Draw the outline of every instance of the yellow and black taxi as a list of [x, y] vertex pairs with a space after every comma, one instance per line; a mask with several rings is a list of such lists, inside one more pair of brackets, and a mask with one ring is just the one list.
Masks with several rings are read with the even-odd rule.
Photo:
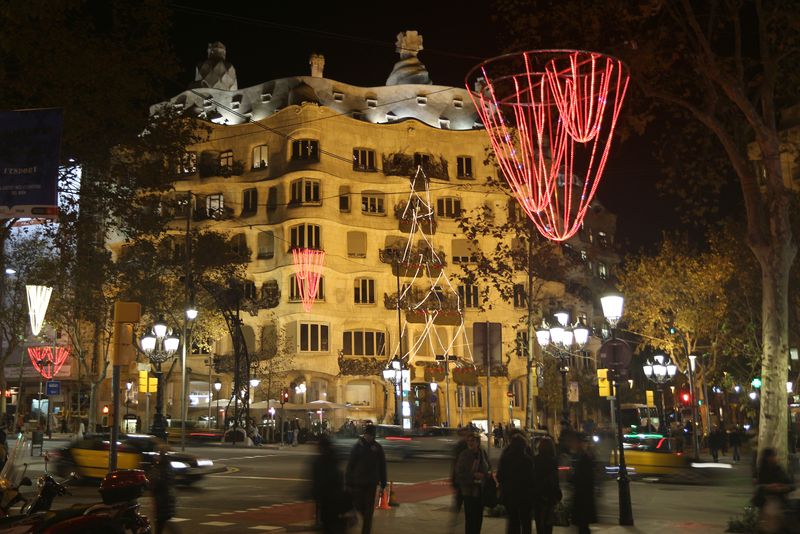
[[[212, 460], [198, 457], [188, 453], [173, 451], [161, 440], [153, 436], [147, 435], [130, 434], [120, 439], [118, 443], [117, 468], [122, 469], [141, 469], [148, 472], [159, 452], [165, 447], [177, 483], [191, 484], [200, 480], [206, 475], [224, 471], [224, 467], [215, 464]], [[81, 478], [103, 478], [108, 472], [110, 442], [101, 438], [84, 438], [72, 442], [66, 447], [47, 453], [53, 464], [53, 470], [60, 476], [67, 476], [73, 472]]]
[[[690, 468], [690, 461], [683, 453], [676, 450], [676, 439], [659, 434], [626, 434], [623, 439], [626, 464], [633, 474], [645, 476], [685, 476]], [[613, 451], [611, 463], [614, 464]]]

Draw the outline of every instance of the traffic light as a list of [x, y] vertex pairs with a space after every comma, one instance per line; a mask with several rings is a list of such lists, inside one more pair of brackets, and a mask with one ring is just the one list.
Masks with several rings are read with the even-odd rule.
[[676, 335], [677, 333], [677, 328], [673, 326], [670, 326], [668, 329], [669, 334], [672, 335]]
[[688, 405], [690, 402], [690, 394], [685, 392], [681, 394], [681, 399], [683, 403]]
[[102, 414], [104, 415], [108, 415], [110, 412], [109, 404], [108, 406], [107, 404], [103, 406], [102, 410]]
[[284, 388], [281, 393], [280, 402], [282, 405], [288, 402], [289, 398], [289, 393], [288, 389]]

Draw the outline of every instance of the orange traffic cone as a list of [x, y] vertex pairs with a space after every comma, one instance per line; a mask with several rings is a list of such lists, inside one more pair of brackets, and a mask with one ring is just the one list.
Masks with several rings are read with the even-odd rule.
[[387, 510], [391, 508], [389, 504], [389, 497], [388, 493], [384, 488], [381, 492], [378, 504], [377, 509]]
[[393, 482], [390, 482], [389, 488], [388, 505], [391, 507], [395, 507], [399, 506], [399, 504], [395, 499], [395, 495], [393, 489]]

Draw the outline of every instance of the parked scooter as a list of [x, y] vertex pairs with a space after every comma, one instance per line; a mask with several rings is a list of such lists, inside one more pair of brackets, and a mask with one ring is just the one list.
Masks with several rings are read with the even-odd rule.
[[[140, 513], [140, 506], [137, 500], [145, 491], [148, 482], [143, 470], [117, 470], [107, 475], [103, 480], [100, 487], [103, 503], [81, 504], [60, 510], [49, 511], [55, 498], [68, 493], [65, 485], [56, 481], [52, 476], [46, 473], [39, 479], [37, 495], [28, 506], [23, 505], [21, 514], [8, 516], [0, 519], [0, 533], [29, 534], [151, 534], [152, 530], [148, 518]], [[3, 479], [0, 472], [0, 482], [13, 479], [15, 471], [11, 470], [8, 474], [9, 479]], [[25, 449], [24, 441], [17, 441], [21, 451]], [[24, 483], [20, 482], [16, 486], [17, 490]], [[20, 453], [17, 458], [24, 456]]]

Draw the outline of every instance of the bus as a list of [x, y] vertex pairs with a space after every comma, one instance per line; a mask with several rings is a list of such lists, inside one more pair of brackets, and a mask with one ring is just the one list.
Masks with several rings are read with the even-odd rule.
[[659, 430], [659, 419], [658, 412], [655, 406], [650, 406], [643, 404], [627, 404], [623, 403], [620, 407], [621, 417], [621, 424], [623, 429], [630, 428], [630, 433], [637, 433], [655, 431]]

